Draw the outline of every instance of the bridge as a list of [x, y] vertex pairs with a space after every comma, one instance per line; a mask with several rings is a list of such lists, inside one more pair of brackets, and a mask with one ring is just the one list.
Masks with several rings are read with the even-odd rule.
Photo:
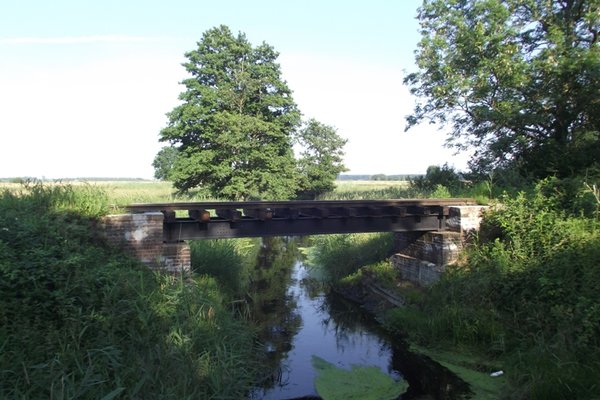
[[476, 205], [472, 199], [404, 199], [396, 200], [320, 201], [298, 201], [206, 202], [140, 204], [128, 205], [127, 210], [134, 213], [161, 212], [164, 216], [164, 225], [163, 230], [165, 242], [205, 239], [250, 237], [307, 235], [322, 234], [372, 232], [411, 232], [438, 231], [445, 230], [446, 222], [450, 215], [450, 207]]
[[456, 260], [465, 238], [465, 232], [478, 228], [482, 209], [471, 199], [449, 199], [414, 199], [335, 201], [271, 201], [233, 202], [190, 202], [133, 204], [126, 207], [128, 214], [109, 215], [99, 222], [99, 227], [109, 243], [120, 247], [127, 252], [153, 268], [168, 272], [183, 272], [191, 270], [190, 247], [186, 241], [192, 240], [249, 237], [309, 235], [321, 234], [375, 232], [394, 232], [396, 252], [392, 259], [404, 278], [423, 285], [436, 281], [447, 265]]

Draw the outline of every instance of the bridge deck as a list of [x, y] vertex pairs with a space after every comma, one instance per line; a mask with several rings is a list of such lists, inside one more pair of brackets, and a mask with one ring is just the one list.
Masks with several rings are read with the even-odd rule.
[[[301, 235], [339, 233], [421, 231], [443, 230], [450, 206], [476, 205], [474, 199], [459, 199], [406, 199], [384, 200], [322, 201], [262, 201], [240, 202], [189, 202], [138, 204], [132, 204], [126, 208], [132, 212], [161, 212], [165, 215], [164, 232], [164, 241], [171, 241], [216, 238]], [[180, 215], [182, 211], [188, 211], [186, 216]]]

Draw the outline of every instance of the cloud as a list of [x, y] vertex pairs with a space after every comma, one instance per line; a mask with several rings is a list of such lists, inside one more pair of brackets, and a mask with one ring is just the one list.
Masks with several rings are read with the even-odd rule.
[[115, 35], [90, 35], [88, 36], [75, 36], [53, 37], [18, 37], [0, 38], [0, 44], [19, 45], [32, 45], [45, 44], [54, 45], [77, 44], [110, 43], [137, 43], [150, 40], [150, 38], [141, 36]]

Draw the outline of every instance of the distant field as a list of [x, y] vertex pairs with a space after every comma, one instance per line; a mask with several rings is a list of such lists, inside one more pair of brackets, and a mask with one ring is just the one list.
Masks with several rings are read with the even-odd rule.
[[394, 180], [386, 181], [364, 180], [351, 181], [347, 180], [337, 180], [336, 183], [336, 192], [341, 192], [356, 191], [365, 190], [365, 191], [381, 189], [392, 188], [404, 188], [408, 187], [409, 183], [408, 181]]
[[[177, 196], [170, 182], [133, 180], [129, 181], [118, 180], [112, 181], [104, 180], [102, 181], [74, 181], [64, 182], [75, 186], [86, 185], [100, 188], [107, 194], [110, 203], [117, 207], [133, 203], [188, 201], [201, 201], [210, 199], [193, 194], [185, 196]], [[336, 190], [323, 196], [322, 199], [347, 199], [403, 197], [401, 193], [409, 187], [408, 181], [400, 181], [396, 180], [390, 181], [359, 180], [355, 181], [345, 180], [336, 182]], [[12, 190], [19, 190], [23, 185], [16, 183], [0, 182], [0, 189], [5, 188]], [[62, 184], [58, 183], [48, 182], [47, 185]]]

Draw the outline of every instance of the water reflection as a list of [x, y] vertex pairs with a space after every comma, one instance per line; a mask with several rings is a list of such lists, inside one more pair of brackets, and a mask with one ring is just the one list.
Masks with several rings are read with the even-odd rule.
[[354, 305], [329, 292], [311, 277], [298, 249], [299, 238], [265, 238], [259, 253], [258, 261], [252, 275], [249, 297], [251, 317], [257, 327], [260, 339], [264, 345], [264, 363], [265, 367], [260, 386], [250, 395], [252, 399], [278, 399], [310, 398], [317, 395], [314, 385], [316, 375], [310, 359], [315, 355], [339, 367], [349, 369], [354, 364], [377, 367], [395, 379], [406, 378], [412, 386], [402, 399], [428, 398], [435, 399], [450, 399], [465, 392], [465, 387], [456, 381], [455, 377], [428, 360], [410, 353], [381, 331], [373, 319]]
[[257, 262], [251, 274], [248, 297], [248, 303], [251, 319], [258, 333], [259, 338], [264, 347], [264, 360], [265, 372], [260, 378], [262, 387], [266, 389], [282, 384], [284, 379], [284, 372], [281, 367], [281, 359], [292, 347], [292, 339], [301, 326], [301, 316], [295, 311], [297, 307], [296, 299], [288, 293], [288, 288], [294, 284], [292, 280], [292, 271], [299, 254], [297, 240], [291, 238], [274, 237], [263, 238], [258, 255]]

